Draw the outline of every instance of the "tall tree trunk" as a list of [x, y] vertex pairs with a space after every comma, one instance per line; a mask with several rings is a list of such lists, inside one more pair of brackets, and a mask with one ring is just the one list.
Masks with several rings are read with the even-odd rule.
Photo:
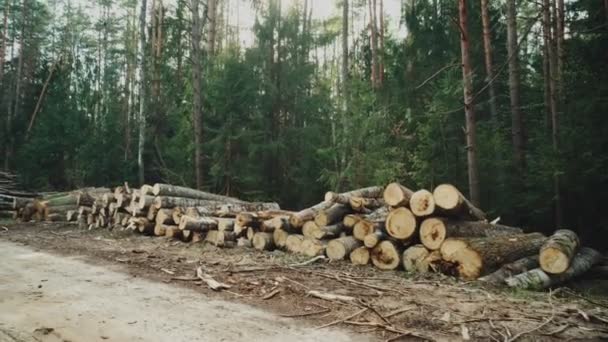
[[[3, 29], [2, 34], [2, 39], [0, 49], [0, 89], [4, 88], [3, 87], [4, 75], [4, 69], [7, 40], [8, 28], [8, 18], [10, 14], [11, 0], [5, 0], [4, 3]], [[6, 116], [5, 139], [3, 142], [4, 146], [4, 156], [6, 157], [8, 148], [8, 144], [10, 137], [12, 134], [10, 127], [11, 125], [11, 120], [10, 111], [6, 110]], [[4, 167], [7, 172], [8, 170], [8, 159], [5, 159], [5, 163]]]
[[342, 85], [342, 94], [344, 102], [344, 107], [347, 108], [348, 106], [347, 93], [347, 87], [349, 76], [349, 49], [348, 42], [349, 34], [348, 32], [349, 28], [348, 24], [349, 16], [349, 0], [343, 0], [342, 33]]
[[[552, 41], [550, 45], [550, 52], [552, 65], [551, 70], [552, 106], [552, 142], [555, 158], [559, 153], [559, 117], [562, 106], [561, 95], [561, 69], [560, 52], [561, 46], [560, 37], [564, 34], [559, 30], [563, 30], [563, 24], [560, 24], [559, 0], [551, 0], [552, 24]], [[554, 200], [555, 222], [556, 227], [561, 227], [563, 219], [562, 214], [561, 186], [560, 183], [559, 170], [554, 170]]]
[[146, 39], [146, 20], [147, 0], [141, 0], [141, 9], [139, 22], [140, 26], [140, 34], [139, 38], [140, 42], [139, 55], [139, 71], [140, 75], [139, 94], [139, 118], [138, 123], [139, 127], [138, 156], [138, 164], [139, 184], [145, 184], [144, 159], [144, 153], [146, 133], [146, 112], [145, 114], [146, 106], [146, 55], [145, 51]]
[[514, 152], [514, 158], [516, 166], [520, 171], [525, 169], [525, 145], [523, 116], [520, 104], [520, 78], [519, 69], [518, 46], [515, 0], [507, 0], [507, 48], [509, 59], [508, 63], [509, 73], [509, 82], [512, 125], [512, 137]]
[[379, 0], [379, 47], [378, 57], [379, 61], [378, 72], [378, 87], [382, 89], [384, 82], [384, 37], [385, 33], [384, 20], [384, 11], [383, 0]]
[[463, 79], [464, 101], [466, 125], [466, 141], [469, 188], [470, 198], [473, 204], [479, 207], [480, 203], [480, 192], [478, 171], [476, 149], [476, 126], [473, 99], [472, 73], [469, 50], [469, 41], [467, 21], [467, 0], [459, 0], [459, 21], [461, 37], [460, 41], [461, 49]]
[[208, 35], [207, 40], [207, 52], [209, 56], [215, 56], [215, 50], [217, 30], [217, 0], [207, 0], [207, 17], [209, 25]]
[[494, 75], [492, 46], [491, 39], [491, 26], [488, 8], [488, 0], [481, 0], [481, 11], [483, 32], [484, 57], [486, 72], [486, 81], [489, 85], [488, 90], [490, 98], [489, 100], [491, 116], [496, 128], [498, 124], [498, 114], [496, 102], [496, 95], [493, 81]]
[[371, 41], [370, 45], [372, 58], [371, 65], [371, 83], [373, 88], [377, 90], [378, 84], [378, 47], [377, 34], [376, 11], [376, 0], [368, 0], [370, 17], [370, 36]]
[[25, 37], [28, 8], [28, 0], [23, 0], [22, 5], [22, 19], [21, 34], [19, 40], [19, 54], [15, 82], [15, 91], [13, 101], [14, 105], [11, 116], [9, 113], [10, 119], [9, 127], [11, 134], [7, 146], [5, 158], [5, 168], [6, 170], [10, 169], [10, 163], [13, 155], [15, 142], [15, 134], [12, 130], [12, 120], [21, 114], [21, 102], [22, 78], [25, 54]]
[[203, 166], [202, 143], [203, 130], [202, 117], [202, 71], [201, 64], [202, 60], [201, 41], [201, 32], [202, 28], [199, 7], [200, 0], [191, 0], [192, 22], [191, 33], [192, 55], [193, 108], [194, 143], [195, 145], [195, 171], [196, 185], [198, 189], [202, 189], [203, 185]]

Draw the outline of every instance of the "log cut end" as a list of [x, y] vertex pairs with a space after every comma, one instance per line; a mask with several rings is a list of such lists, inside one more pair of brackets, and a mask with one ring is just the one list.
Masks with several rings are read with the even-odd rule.
[[565, 272], [570, 266], [571, 261], [576, 253], [580, 244], [579, 238], [575, 232], [565, 229], [560, 229], [555, 232], [540, 249], [539, 256], [539, 262], [541, 267], [545, 272], [553, 274], [559, 274]]
[[371, 258], [374, 265], [378, 268], [382, 270], [393, 270], [399, 267], [399, 265], [401, 262], [401, 254], [398, 247], [393, 241], [385, 240], [378, 244], [371, 252]]
[[365, 237], [363, 240], [364, 246], [368, 248], [372, 248], [379, 244], [380, 240], [380, 236], [377, 234], [372, 233], [365, 236]]
[[461, 198], [460, 192], [457, 188], [450, 184], [441, 184], [435, 188], [433, 194], [434, 200], [436, 205], [441, 208], [447, 210], [454, 210], [460, 206]]
[[465, 279], [476, 279], [481, 275], [483, 263], [482, 258], [475, 250], [471, 249], [465, 241], [454, 239], [446, 239], [442, 245], [440, 251], [447, 268], [443, 271], [449, 274], [457, 275]]
[[386, 229], [388, 234], [393, 237], [399, 239], [408, 239], [415, 233], [416, 227], [416, 219], [410, 210], [404, 207], [400, 207], [390, 212], [386, 220]]
[[430, 218], [423, 221], [420, 228], [420, 238], [421, 242], [424, 246], [430, 250], [438, 250], [446, 238], [446, 228], [443, 220], [436, 218]]
[[388, 206], [398, 206], [403, 205], [408, 203], [413, 192], [410, 190], [404, 187], [398, 183], [390, 183], [385, 189], [383, 195], [384, 200]]
[[252, 240], [252, 244], [254, 248], [261, 251], [274, 249], [274, 246], [273, 235], [269, 233], [259, 232], [255, 233]]
[[327, 244], [326, 251], [327, 256], [332, 260], [341, 260], [349, 256], [352, 251], [361, 246], [361, 242], [350, 236], [345, 237], [332, 240]]
[[425, 246], [421, 245], [415, 245], [408, 248], [404, 251], [402, 256], [404, 269], [409, 272], [418, 272], [418, 265], [422, 263], [424, 259], [428, 257], [429, 252]]
[[363, 246], [357, 248], [350, 253], [350, 260], [353, 265], [368, 265], [370, 261], [370, 253], [369, 249]]
[[435, 209], [435, 202], [432, 193], [427, 190], [422, 189], [416, 192], [412, 195], [409, 202], [410, 206], [410, 209], [415, 216], [419, 217], [423, 217], [428, 216], [434, 213]]

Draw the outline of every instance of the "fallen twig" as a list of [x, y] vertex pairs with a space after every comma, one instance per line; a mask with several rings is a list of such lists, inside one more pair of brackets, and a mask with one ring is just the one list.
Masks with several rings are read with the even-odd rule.
[[263, 300], [267, 300], [272, 298], [277, 295], [277, 294], [281, 292], [281, 289], [275, 289], [263, 297]]
[[306, 313], [299, 314], [285, 315], [281, 315], [279, 316], [289, 318], [304, 317], [309, 316], [326, 313], [331, 311], [332, 310], [328, 308], [324, 308], [323, 310]]
[[308, 295], [321, 299], [332, 301], [338, 301], [351, 302], [356, 300], [356, 298], [355, 297], [339, 295], [330, 293], [326, 293], [318, 291], [312, 290], [313, 291], [308, 291]]
[[173, 277], [169, 279], [171, 280], [182, 281], [198, 281], [201, 279], [197, 277]]
[[344, 321], [345, 324], [361, 326], [369, 326], [381, 328], [387, 331], [399, 334], [402, 336], [414, 336], [423, 339], [432, 341], [433, 339], [427, 336], [419, 334], [413, 331], [401, 330], [393, 326], [380, 323], [372, 322], [364, 322], [350, 321], [346, 320], [348, 321]]
[[319, 260], [324, 260], [327, 258], [323, 255], [319, 255], [307, 261], [301, 263], [291, 264], [288, 266], [293, 267], [300, 267], [309, 265]]
[[232, 286], [217, 281], [212, 277], [208, 274], [204, 273], [203, 269], [202, 267], [198, 267], [196, 271], [197, 277], [201, 279], [202, 281], [206, 283], [209, 288], [215, 291], [220, 291], [224, 289], [230, 289], [231, 287]]
[[164, 268], [161, 268], [160, 270], [168, 274], [173, 275], [176, 273], [172, 271]]
[[531, 333], [540, 329], [551, 322], [554, 319], [555, 315], [555, 310], [554, 306], [552, 302], [552, 293], [550, 290], [549, 295], [549, 304], [550, 304], [552, 308], [552, 312], [550, 317], [544, 322], [533, 328], [526, 331], [523, 331], [515, 335], [509, 339], [506, 339], [506, 342], [512, 342], [524, 335]]
[[320, 329], [335, 325], [346, 321], [350, 319], [354, 318], [359, 315], [367, 311], [368, 309], [369, 308], [364, 308], [345, 318], [334, 321], [318, 327], [315, 329]]

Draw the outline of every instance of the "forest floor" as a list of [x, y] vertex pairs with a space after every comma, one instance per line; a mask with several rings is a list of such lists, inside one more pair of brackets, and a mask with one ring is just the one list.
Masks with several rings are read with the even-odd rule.
[[[319, 262], [303, 266], [295, 265], [309, 259], [280, 252], [260, 252], [245, 248], [222, 249], [206, 244], [188, 244], [172, 240], [136, 235], [129, 231], [79, 230], [76, 225], [56, 224], [2, 224], [0, 230], [0, 341], [167, 341], [242, 341], [411, 341], [420, 340], [449, 341], [460, 340], [533, 341], [608, 339], [608, 295], [591, 295], [587, 287], [574, 291], [568, 288], [542, 293], [485, 288], [476, 283], [466, 283], [440, 275], [412, 277], [402, 272], [383, 272], [371, 267], [356, 267], [346, 262]], [[216, 280], [231, 285], [230, 289], [219, 292], [213, 291], [195, 277], [195, 270], [200, 266]], [[317, 291], [352, 297], [349, 301], [329, 301], [309, 296], [308, 291]], [[596, 289], [606, 289], [606, 283], [594, 283]]]

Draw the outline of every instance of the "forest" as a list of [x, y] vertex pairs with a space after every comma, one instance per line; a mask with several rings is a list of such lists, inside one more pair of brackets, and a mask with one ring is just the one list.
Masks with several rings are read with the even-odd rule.
[[[469, 1], [465, 0], [332, 0], [328, 16], [312, 16], [318, 0], [3, 0], [0, 30], [0, 167], [18, 174], [29, 189], [55, 191], [80, 187], [167, 182], [250, 200], [276, 201], [286, 208], [301, 208], [314, 203], [327, 190], [339, 191], [398, 181], [416, 188], [429, 188], [447, 182], [457, 185], [472, 201], [502, 221], [542, 232], [568, 226], [591, 243], [608, 235], [608, 220], [602, 212], [608, 199], [608, 0]], [[241, 24], [244, 7], [254, 19], [250, 27]], [[397, 2], [400, 13], [389, 13], [383, 2]]]

